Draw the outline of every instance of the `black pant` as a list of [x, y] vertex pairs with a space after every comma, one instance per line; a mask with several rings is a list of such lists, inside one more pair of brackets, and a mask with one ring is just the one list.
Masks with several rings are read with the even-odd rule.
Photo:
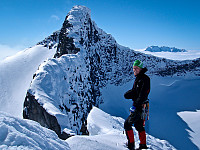
[[134, 123], [134, 126], [138, 132], [145, 131], [145, 128], [143, 126], [142, 111], [136, 109], [133, 113], [131, 113], [125, 121], [124, 124], [124, 129], [127, 131], [132, 130], [132, 126]]

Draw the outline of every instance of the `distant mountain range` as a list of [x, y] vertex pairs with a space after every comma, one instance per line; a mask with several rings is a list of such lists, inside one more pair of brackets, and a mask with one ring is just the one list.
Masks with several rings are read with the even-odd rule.
[[188, 52], [184, 49], [180, 49], [173, 47], [168, 47], [164, 46], [160, 47], [156, 46], [149, 46], [151, 47], [147, 47], [145, 50], [145, 51], [156, 52]]

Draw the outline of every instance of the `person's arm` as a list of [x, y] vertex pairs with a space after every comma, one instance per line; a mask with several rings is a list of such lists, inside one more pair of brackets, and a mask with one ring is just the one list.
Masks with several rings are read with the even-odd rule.
[[124, 94], [125, 99], [133, 99], [134, 101], [134, 94], [135, 96], [134, 92], [135, 93], [133, 89], [132, 89], [128, 91]]

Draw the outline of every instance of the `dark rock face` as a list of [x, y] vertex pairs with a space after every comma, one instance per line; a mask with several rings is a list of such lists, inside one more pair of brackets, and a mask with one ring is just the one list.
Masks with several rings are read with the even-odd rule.
[[67, 16], [64, 22], [59, 35], [59, 41], [56, 54], [55, 54], [54, 58], [60, 57], [61, 56], [65, 54], [75, 54], [80, 51], [80, 49], [75, 47], [74, 43], [73, 38], [66, 36], [68, 35], [67, 33], [67, 29], [72, 28], [70, 27], [74, 27], [69, 23], [68, 19], [67, 21], [68, 16]]
[[55, 48], [53, 47], [57, 47], [57, 44], [59, 40], [60, 31], [57, 31], [53, 33], [53, 34], [46, 38], [42, 41], [37, 43], [37, 45], [44, 45], [44, 47], [46, 47], [50, 49]]
[[70, 135], [64, 132], [61, 133], [61, 129], [55, 116], [53, 116], [46, 112], [46, 110], [41, 106], [40, 105], [35, 98], [35, 96], [31, 95], [28, 91], [25, 99], [24, 104], [23, 117], [24, 119], [28, 119], [33, 120], [39, 122], [41, 126], [48, 128], [54, 131], [55, 131], [59, 138], [64, 139], [64, 140], [71, 136]]
[[164, 69], [157, 72], [158, 75], [163, 76], [173, 76], [174, 74], [178, 74], [176, 75], [179, 76], [185, 75], [190, 72], [194, 74], [196, 76], [200, 76], [199, 68], [200, 66], [200, 58], [198, 58], [198, 59], [190, 61], [185, 61], [185, 63], [177, 65], [173, 65], [169, 66]]
[[[74, 44], [73, 38], [72, 37], [68, 37], [67, 29], [73, 27], [72, 24], [71, 25], [67, 19], [68, 17], [67, 15], [66, 18], [61, 29], [61, 30], [54, 32], [53, 34], [46, 38], [42, 41], [37, 43], [37, 45], [44, 45], [44, 47], [46, 47], [50, 49], [55, 48], [57, 48], [56, 55], [55, 53], [54, 58], [58, 58], [65, 54], [75, 54], [79, 52], [80, 50], [80, 48], [76, 48]], [[81, 40], [80, 43], [82, 42]]]

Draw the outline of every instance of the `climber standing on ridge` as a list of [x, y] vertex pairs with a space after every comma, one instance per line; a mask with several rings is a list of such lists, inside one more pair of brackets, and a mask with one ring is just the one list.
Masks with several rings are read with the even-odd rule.
[[137, 60], [136, 60], [133, 65], [133, 71], [136, 78], [133, 85], [133, 88], [125, 93], [124, 96], [127, 99], [132, 99], [133, 101], [133, 105], [130, 109], [130, 114], [124, 123], [124, 127], [128, 141], [128, 145], [127, 145], [130, 150], [135, 150], [135, 144], [134, 135], [132, 127], [133, 123], [134, 125], [134, 126], [138, 132], [140, 141], [140, 144], [138, 149], [147, 149], [146, 140], [146, 134], [144, 126], [143, 111], [143, 109], [144, 105], [148, 98], [148, 95], [150, 91], [150, 79], [145, 73], [147, 70], [147, 68], [143, 68], [143, 64], [141, 61]]

